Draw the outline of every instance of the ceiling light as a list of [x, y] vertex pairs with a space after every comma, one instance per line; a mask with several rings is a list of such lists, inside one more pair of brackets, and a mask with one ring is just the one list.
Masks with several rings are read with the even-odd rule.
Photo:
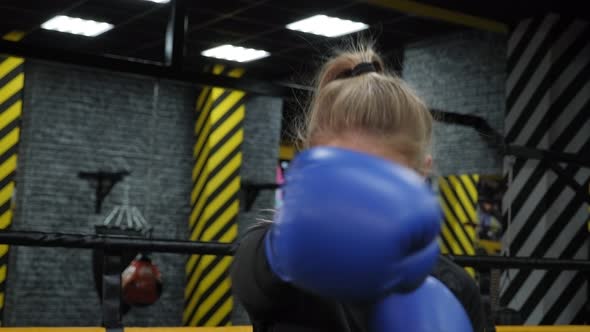
[[315, 15], [315, 16], [292, 23], [286, 26], [289, 29], [328, 37], [337, 37], [369, 28], [370, 27], [366, 24], [324, 15]]
[[148, 1], [161, 4], [163, 3], [167, 3], [171, 0], [146, 0]]
[[68, 33], [82, 35], [90, 37], [94, 37], [113, 28], [113, 25], [105, 22], [98, 22], [93, 20], [89, 20], [61, 15], [59, 15], [47, 21], [41, 25], [42, 28], [48, 30], [53, 30]]
[[216, 58], [226, 60], [240, 62], [247, 62], [267, 57], [271, 54], [268, 51], [246, 48], [227, 44], [206, 50], [201, 53], [203, 56]]

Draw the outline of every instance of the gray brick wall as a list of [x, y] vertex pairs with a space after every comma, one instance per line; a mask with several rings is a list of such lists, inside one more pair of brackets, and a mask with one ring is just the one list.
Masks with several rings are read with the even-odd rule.
[[[192, 117], [196, 88], [171, 82], [33, 61], [27, 61], [25, 98], [18, 172], [17, 207], [13, 229], [93, 233], [93, 225], [123, 200], [124, 185], [119, 184], [105, 200], [101, 217], [93, 214], [93, 191], [88, 182], [77, 178], [78, 171], [115, 170], [126, 169], [132, 172], [125, 182], [130, 188], [130, 203], [137, 206], [154, 228], [154, 236], [180, 239], [186, 236], [191, 185], [192, 149]], [[8, 326], [66, 326], [99, 325], [101, 321], [99, 302], [94, 289], [90, 251], [58, 249], [13, 247], [9, 271], [5, 320]], [[142, 309], [133, 309], [124, 319], [125, 325], [138, 326], [180, 325], [182, 317], [185, 257], [178, 255], [153, 255], [163, 273], [165, 293], [156, 305]]]
[[[254, 183], [274, 183], [279, 155], [279, 144], [281, 132], [282, 106], [282, 99], [276, 98], [259, 96], [250, 98], [246, 105], [246, 117], [244, 123], [244, 142], [242, 146], [243, 156], [243, 163], [240, 171], [242, 180]], [[273, 191], [261, 191], [249, 212], [244, 211], [244, 202], [240, 202], [242, 210], [238, 218], [239, 228], [239, 233], [243, 234], [258, 218], [272, 218], [272, 212], [264, 212], [274, 208], [275, 195]], [[235, 325], [250, 324], [246, 313], [236, 300], [232, 320]]]
[[[502, 133], [505, 104], [505, 88], [506, 36], [497, 34], [472, 31], [467, 31], [451, 35], [439, 37], [406, 46], [404, 54], [403, 78], [423, 97], [430, 107], [452, 112], [477, 115], [486, 119], [498, 132]], [[501, 158], [485, 144], [476, 131], [470, 128], [437, 122], [434, 129], [433, 155], [435, 160], [435, 172], [440, 175], [466, 173], [494, 174], [501, 173]]]

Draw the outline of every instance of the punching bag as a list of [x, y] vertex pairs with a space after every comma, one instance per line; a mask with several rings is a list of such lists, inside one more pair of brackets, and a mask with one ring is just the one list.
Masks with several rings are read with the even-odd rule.
[[163, 286], [162, 287], [161, 273], [157, 267], [146, 254], [139, 254], [122, 273], [122, 296], [125, 303], [131, 306], [148, 306], [153, 304], [158, 300], [161, 295]]

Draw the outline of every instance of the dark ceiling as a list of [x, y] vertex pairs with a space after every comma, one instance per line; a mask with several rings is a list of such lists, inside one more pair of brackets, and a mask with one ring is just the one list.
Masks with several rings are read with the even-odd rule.
[[[298, 81], [305, 78], [306, 74], [328, 50], [351, 36], [333, 39], [286, 30], [285, 24], [319, 13], [360, 21], [371, 25], [368, 34], [376, 38], [379, 46], [390, 62], [396, 63], [399, 52], [407, 43], [451, 32], [465, 27], [430, 18], [415, 16], [402, 11], [370, 4], [364, 1], [338, 0], [321, 0], [313, 1], [289, 0], [188, 0], [188, 26], [184, 64], [187, 69], [200, 70], [212, 60], [200, 56], [201, 51], [223, 43], [267, 50], [272, 56], [245, 65], [251, 75], [262, 78]], [[140, 0], [0, 0], [0, 35], [15, 30], [26, 31], [26, 38], [20, 43], [72, 50], [79, 52], [137, 58], [159, 62], [163, 62], [167, 23], [170, 15], [170, 5]], [[426, 0], [420, 2], [508, 23], [531, 12], [531, 8], [544, 8], [539, 1], [520, 1]], [[40, 24], [58, 14], [62, 14], [112, 23], [115, 28], [95, 38], [91, 38], [40, 29]]]

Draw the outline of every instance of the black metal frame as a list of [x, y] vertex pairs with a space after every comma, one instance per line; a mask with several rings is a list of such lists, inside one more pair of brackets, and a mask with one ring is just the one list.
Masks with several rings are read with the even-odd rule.
[[136, 237], [92, 234], [59, 233], [55, 233], [32, 231], [0, 231], [0, 244], [39, 247], [55, 247], [85, 249], [99, 249], [111, 252], [123, 251], [154, 252], [184, 254], [219, 255], [227, 256], [233, 255], [235, 248], [233, 244], [208, 242], [183, 241], [171, 239], [147, 239]]
[[112, 329], [120, 329], [123, 327], [122, 320], [122, 300], [121, 287], [122, 283], [121, 276], [120, 267], [122, 263], [122, 254], [118, 251], [105, 251], [103, 259], [102, 292], [102, 324], [104, 327], [112, 332]]
[[550, 150], [536, 149], [523, 146], [509, 145], [505, 147], [504, 153], [508, 155], [512, 155], [519, 158], [542, 160], [546, 160], [559, 163], [564, 163], [573, 164], [580, 167], [590, 168], [590, 158], [585, 159], [581, 156], [576, 154], [552, 151]]
[[488, 145], [502, 155], [523, 159], [533, 159], [542, 161], [554, 172], [578, 195], [587, 202], [590, 203], [590, 196], [585, 188], [574, 179], [574, 174], [568, 174], [559, 163], [573, 164], [579, 167], [590, 168], [590, 158], [575, 154], [532, 148], [523, 146], [506, 144], [502, 135], [489, 125], [485, 119], [474, 115], [451, 113], [439, 110], [431, 110], [432, 114], [438, 121], [471, 127], [476, 130], [482, 139], [488, 143]]
[[[82, 249], [95, 249], [104, 250], [102, 289], [102, 312], [103, 324], [110, 332], [122, 329], [121, 312], [122, 299], [121, 294], [121, 279], [120, 268], [124, 251], [144, 251], [168, 253], [230, 256], [234, 254], [238, 245], [234, 243], [221, 243], [182, 241], [167, 239], [145, 239], [133, 237], [62, 233], [52, 233], [28, 231], [0, 231], [0, 244], [41, 247], [56, 247]], [[580, 260], [536, 259], [517, 257], [464, 256], [446, 256], [459, 265], [483, 269], [496, 268], [505, 269], [509, 268], [528, 269], [567, 270], [590, 271], [590, 261]]]
[[18, 231], [0, 231], [0, 243], [4, 244], [37, 247], [56, 247], [80, 249], [93, 249], [102, 251], [102, 284], [101, 299], [102, 325], [110, 332], [122, 330], [122, 320], [123, 306], [121, 290], [122, 281], [121, 276], [122, 267], [127, 263], [124, 258], [128, 252], [161, 252], [183, 254], [222, 255], [226, 256], [235, 254], [234, 244], [229, 244], [183, 241], [164, 239], [145, 239], [136, 237], [104, 235], [54, 233]]
[[485, 141], [493, 148], [503, 155], [510, 155], [519, 158], [542, 160], [548, 160], [554, 162], [560, 162], [573, 164], [581, 167], [590, 168], [590, 158], [585, 159], [581, 156], [575, 154], [532, 148], [523, 146], [506, 144], [503, 136], [499, 133], [483, 118], [475, 115], [454, 113], [436, 109], [432, 109], [431, 112], [434, 118], [440, 122], [466, 126], [470, 127], [477, 131], [480, 136]]
[[[54, 233], [31, 231], [0, 231], [0, 244], [36, 247], [55, 247], [85, 249], [101, 249], [111, 253], [126, 251], [152, 252], [186, 254], [233, 256], [237, 247], [237, 243], [228, 243], [185, 241], [170, 239], [146, 239], [134, 237], [86, 234], [64, 233]], [[519, 257], [448, 255], [448, 257], [461, 266], [483, 269], [495, 268], [562, 270], [569, 270], [590, 271], [590, 260], [572, 260]]]

